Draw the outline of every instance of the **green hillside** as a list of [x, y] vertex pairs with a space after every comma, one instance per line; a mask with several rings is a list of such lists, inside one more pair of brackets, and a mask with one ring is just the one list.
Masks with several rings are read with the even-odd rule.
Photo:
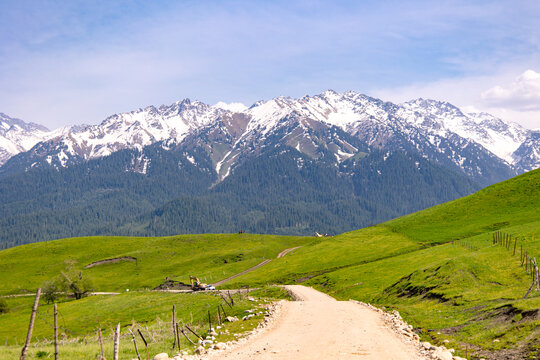
[[[150, 350], [152, 354], [171, 351], [172, 333], [170, 324], [172, 304], [176, 305], [178, 320], [188, 323], [199, 333], [203, 334], [207, 331], [208, 311], [216, 323], [218, 303], [226, 307], [227, 315], [244, 316], [244, 310], [257, 306], [243, 297], [235, 296], [235, 307], [228, 308], [218, 294], [203, 292], [189, 294], [167, 293], [149, 291], [162, 283], [166, 277], [189, 284], [189, 275], [198, 276], [202, 281], [211, 283], [237, 273], [266, 259], [274, 259], [282, 250], [312, 242], [314, 238], [241, 234], [206, 234], [153, 238], [117, 237], [98, 237], [76, 238], [31, 244], [0, 251], [0, 274], [4, 275], [0, 290], [0, 296], [5, 295], [9, 312], [0, 315], [0, 359], [18, 358], [25, 338], [33, 300], [33, 296], [12, 296], [33, 292], [45, 282], [58, 276], [66, 267], [66, 262], [75, 263], [75, 270], [91, 280], [96, 292], [119, 292], [120, 294], [98, 295], [76, 300], [60, 297], [58, 307], [59, 311], [62, 358], [82, 359], [95, 358], [100, 350], [95, 331], [100, 327], [104, 333], [106, 358], [112, 358], [112, 328], [120, 322], [124, 333], [128, 333], [126, 328], [141, 329], [150, 339]], [[53, 306], [42, 297], [34, 331], [33, 344], [29, 354], [29, 359], [51, 356], [53, 349], [51, 343]], [[260, 317], [249, 321], [226, 325], [230, 334], [242, 332], [257, 325]], [[129, 337], [122, 337], [121, 358], [133, 358], [135, 354]], [[85, 267], [93, 262], [127, 256], [131, 260]], [[253, 291], [252, 295], [272, 295], [277, 291]], [[190, 346], [187, 339], [181, 338], [183, 348]]]
[[[125, 294], [126, 289], [141, 290], [158, 286], [166, 276], [176, 280], [187, 281], [192, 273], [207, 282], [213, 282], [244, 270], [265, 259], [274, 258], [283, 249], [300, 246], [298, 250], [224, 285], [232, 289], [247, 285], [251, 288], [274, 283], [300, 283], [313, 286], [342, 300], [355, 299], [373, 303], [381, 307], [399, 310], [407, 321], [418, 329], [422, 338], [440, 344], [445, 340], [462, 356], [466, 351], [489, 359], [510, 358], [538, 358], [540, 349], [540, 291], [533, 291], [523, 300], [532, 279], [520, 260], [521, 250], [540, 260], [540, 169], [484, 189], [472, 195], [378, 225], [333, 237], [321, 238], [251, 235], [247, 234], [217, 235], [190, 235], [156, 238], [100, 237], [68, 239], [22, 246], [0, 251], [0, 273], [8, 275], [0, 287], [0, 295], [30, 292], [65, 268], [65, 260], [74, 260], [83, 275], [92, 278], [97, 291], [120, 291], [124, 294], [108, 299], [99, 316], [116, 321], [107, 311], [131, 300], [135, 294]], [[17, 314], [21, 305], [13, 298], [8, 301], [13, 311], [0, 316], [0, 328], [17, 325], [24, 332], [26, 318]], [[128, 255], [136, 260], [83, 268], [91, 262]], [[497, 231], [512, 239], [508, 248], [492, 243], [493, 236]], [[146, 321], [163, 313], [164, 308], [157, 306], [145, 310], [141, 318]], [[83, 300], [90, 303], [106, 301], [97, 297]], [[79, 332], [88, 331], [100, 321], [93, 319], [90, 328]], [[189, 303], [190, 298], [175, 298], [183, 303]], [[20, 334], [8, 342], [22, 341]], [[205, 300], [199, 306], [206, 306], [213, 301]], [[159, 296], [145, 293], [137, 296]]]
[[[71, 260], [76, 262], [75, 267], [92, 280], [96, 291], [120, 291], [153, 288], [161, 284], [167, 276], [177, 281], [189, 282], [189, 275], [198, 276], [201, 280], [210, 283], [218, 281], [257, 264], [266, 259], [274, 259], [281, 250], [311, 242], [314, 238], [265, 235], [237, 234], [205, 234], [150, 238], [132, 237], [94, 237], [66, 239], [25, 245], [0, 251], [0, 274], [9, 274], [0, 287], [0, 295], [22, 293], [33, 291], [45, 281], [57, 276], [66, 266], [65, 262]], [[125, 261], [86, 268], [84, 267], [94, 262], [119, 257], [132, 257], [137, 261]]]
[[[540, 292], [534, 290], [526, 299], [522, 299], [531, 284], [531, 274], [526, 272], [520, 261], [521, 247], [540, 261], [540, 169], [484, 189], [472, 195], [372, 227], [347, 233], [304, 246], [288, 257], [274, 261], [266, 267], [236, 279], [229, 287], [269, 282], [286, 283], [294, 281], [313, 286], [341, 299], [356, 299], [399, 310], [414, 326], [424, 329], [423, 337], [438, 342], [447, 339], [451, 341], [450, 347], [476, 349], [477, 354], [496, 359], [504, 353], [520, 358], [527, 356], [535, 357], [540, 346]], [[492, 243], [492, 237], [497, 230], [512, 237], [510, 250]], [[517, 253], [513, 255], [514, 239]]]

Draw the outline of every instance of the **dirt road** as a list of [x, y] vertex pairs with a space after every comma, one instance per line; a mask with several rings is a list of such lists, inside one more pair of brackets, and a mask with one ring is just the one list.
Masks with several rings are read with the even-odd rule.
[[329, 296], [310, 288], [298, 285], [292, 285], [286, 287], [297, 301], [284, 303], [279, 316], [272, 326], [241, 345], [226, 351], [210, 355], [209, 359], [233, 359], [237, 360], [260, 359], [292, 359], [296, 360], [307, 359], [364, 359], [383, 360], [387, 359], [404, 360], [422, 359], [416, 352], [415, 348], [406, 344], [385, 326], [380, 314], [364, 306], [348, 301], [337, 301]]
[[[273, 260], [271, 259], [267, 259], [256, 265], [239, 273], [222, 280], [219, 281], [212, 284], [216, 287], [221, 285], [233, 279], [250, 272], [265, 265], [271, 261]], [[302, 246], [286, 249], [279, 253], [276, 258], [280, 258], [297, 249], [301, 247]]]

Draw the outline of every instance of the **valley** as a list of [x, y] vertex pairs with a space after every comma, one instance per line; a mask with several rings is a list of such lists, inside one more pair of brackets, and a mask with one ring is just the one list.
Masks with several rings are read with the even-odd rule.
[[[456, 354], [474, 359], [509, 359], [536, 358], [538, 353], [540, 293], [535, 290], [523, 298], [531, 284], [531, 268], [526, 268], [512, 249], [493, 242], [495, 234], [505, 234], [531, 257], [539, 258], [540, 248], [540, 222], [537, 211], [540, 206], [540, 171], [536, 170], [484, 189], [472, 195], [371, 227], [330, 237], [292, 237], [242, 234], [220, 235], [187, 235], [159, 238], [111, 237], [76, 238], [25, 245], [0, 251], [0, 272], [12, 274], [2, 287], [2, 295], [16, 294], [34, 289], [61, 271], [66, 260], [75, 260], [78, 271], [93, 279], [96, 291], [115, 291], [123, 294], [111, 296], [93, 296], [75, 301], [66, 299], [59, 304], [72, 312], [87, 312], [84, 328], [72, 329], [68, 338], [90, 335], [99, 325], [106, 329], [119, 321], [124, 325], [153, 326], [160, 321], [171, 321], [165, 306], [145, 306], [142, 314], [137, 309], [140, 304], [163, 298], [160, 302], [182, 308], [185, 301], [195, 301], [194, 305], [185, 305], [185, 309], [203, 309], [199, 320], [204, 324], [205, 310], [212, 301], [221, 302], [210, 293], [176, 294], [144, 292], [159, 285], [166, 276], [186, 283], [189, 274], [196, 274], [204, 281], [211, 283], [241, 272], [267, 259], [275, 259], [263, 266], [229, 281], [221, 286], [227, 289], [251, 288], [253, 292], [280, 297], [286, 295], [267, 288], [267, 284], [300, 284], [314, 287], [340, 300], [356, 299], [387, 310], [398, 310], [423, 341], [456, 349]], [[24, 339], [31, 298], [6, 297], [10, 311], [0, 316], [0, 329], [11, 329], [2, 335], [10, 348]], [[99, 260], [129, 256], [138, 260], [112, 263], [88, 268], [83, 266]], [[52, 328], [38, 318], [36, 333], [39, 339], [50, 339]], [[155, 351], [169, 351], [166, 344], [156, 343]], [[276, 258], [282, 250], [299, 247], [285, 256]], [[117, 306], [126, 307], [133, 310], [118, 313], [113, 309]], [[201, 301], [194, 300], [197, 296], [210, 297]], [[43, 304], [45, 310], [52, 305]]]
[[484, 113], [468, 113], [446, 102], [418, 99], [396, 104], [351, 91], [340, 93], [330, 90], [320, 94], [298, 98], [280, 97], [255, 103], [249, 107], [230, 107], [223, 103], [212, 106], [196, 100], [185, 99], [169, 105], [151, 106], [110, 116], [98, 125], [78, 125], [50, 131], [38, 125], [1, 115], [0, 144], [9, 155], [0, 164], [0, 248], [67, 237], [103, 235], [114, 236], [161, 236], [196, 233], [231, 233], [239, 231], [283, 235], [312, 235], [316, 231], [333, 235], [376, 224], [470, 194], [484, 187], [538, 167], [540, 158], [538, 133]]
[[315, 1], [293, 0], [257, 1], [7, 1], [0, 3], [0, 360], [540, 360], [540, 45], [538, 29], [540, 1]]

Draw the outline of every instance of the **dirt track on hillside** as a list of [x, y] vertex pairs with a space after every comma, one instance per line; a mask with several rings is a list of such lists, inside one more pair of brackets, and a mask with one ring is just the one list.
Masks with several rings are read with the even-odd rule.
[[[250, 272], [265, 265], [271, 261], [273, 260], [271, 259], [267, 259], [256, 265], [239, 273], [217, 282], [212, 284], [212, 285], [217, 287], [218, 286], [223, 284], [235, 278]], [[286, 249], [279, 253], [276, 258], [280, 258], [293, 251], [299, 248], [300, 246], [292, 248]]]
[[386, 326], [379, 313], [359, 304], [347, 301], [337, 301], [329, 296], [308, 287], [297, 285], [291, 285], [286, 287], [297, 301], [283, 303], [279, 316], [269, 328], [240, 345], [224, 352], [211, 354], [208, 359], [231, 359], [239, 360], [262, 359], [292, 359], [296, 360], [309, 359], [337, 359], [410, 360], [423, 359], [414, 346], [405, 343]]

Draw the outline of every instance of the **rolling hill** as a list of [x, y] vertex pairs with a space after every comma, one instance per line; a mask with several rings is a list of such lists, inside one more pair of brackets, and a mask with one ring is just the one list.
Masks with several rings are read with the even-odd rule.
[[[447, 346], [463, 350], [467, 348], [477, 356], [492, 359], [536, 358], [540, 347], [540, 292], [534, 291], [523, 299], [531, 283], [531, 275], [520, 262], [521, 249], [531, 257], [540, 258], [540, 170], [536, 170], [486, 188], [474, 194], [378, 225], [326, 238], [303, 238], [241, 234], [227, 235], [189, 235], [161, 238], [115, 238], [103, 237], [68, 239], [27, 245], [0, 251], [0, 272], [10, 275], [0, 288], [4, 295], [31, 290], [60, 270], [67, 259], [76, 259], [81, 272], [93, 278], [98, 290], [144, 289], [158, 284], [165, 276], [184, 281], [189, 273], [195, 273], [211, 281], [245, 269], [265, 258], [275, 257], [277, 253], [287, 247], [302, 246], [294, 252], [225, 284], [229, 289], [248, 285], [252, 288], [269, 283], [300, 283], [313, 286], [340, 299], [355, 299], [373, 303], [380, 307], [399, 310], [408, 321], [413, 324], [423, 339], [442, 344], [443, 340], [449, 340]], [[83, 267], [90, 262], [120, 256], [134, 256], [138, 262], [120, 262], [87, 269]], [[505, 234], [515, 241], [517, 252], [492, 242], [494, 233]], [[5, 315], [0, 315], [0, 323], [6, 319]]]

